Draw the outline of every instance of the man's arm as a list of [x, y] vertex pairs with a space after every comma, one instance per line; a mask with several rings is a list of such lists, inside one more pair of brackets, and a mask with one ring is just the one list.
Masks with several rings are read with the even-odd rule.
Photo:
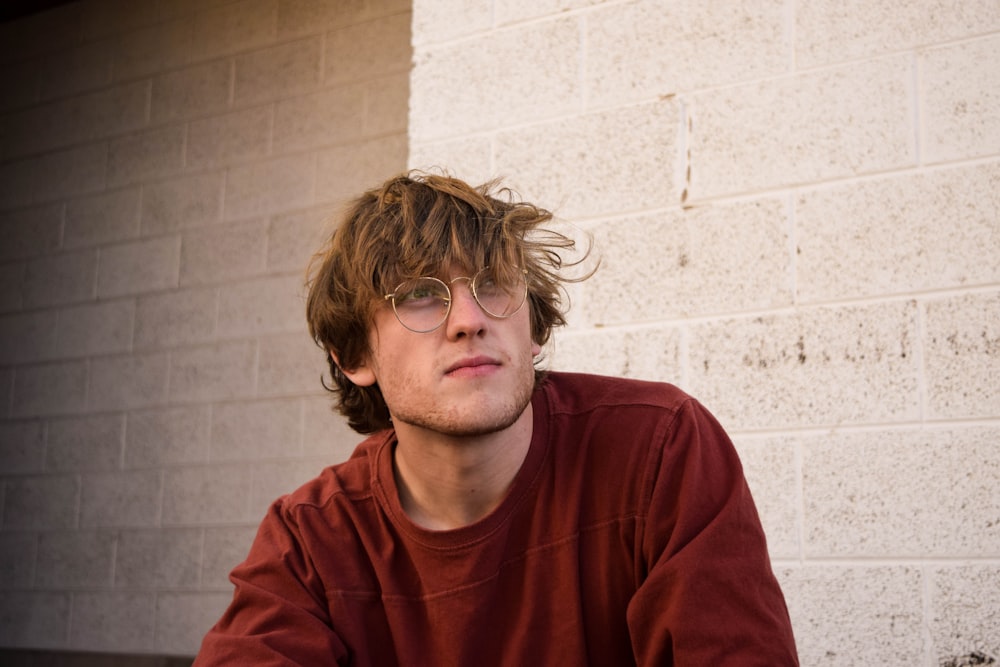
[[348, 650], [331, 627], [322, 585], [288, 522], [281, 512], [280, 501], [272, 506], [262, 523], [247, 559], [233, 570], [230, 577], [235, 586], [233, 601], [220, 620], [206, 635], [194, 664], [199, 667], [214, 665], [295, 665], [346, 664]]
[[764, 534], [735, 450], [719, 423], [701, 406], [692, 399], [677, 414], [659, 461], [653, 461], [650, 499], [641, 546], [648, 573], [630, 603], [627, 614], [636, 660], [639, 665], [747, 665], [775, 666], [798, 665], [793, 635], [784, 599], [770, 566]]

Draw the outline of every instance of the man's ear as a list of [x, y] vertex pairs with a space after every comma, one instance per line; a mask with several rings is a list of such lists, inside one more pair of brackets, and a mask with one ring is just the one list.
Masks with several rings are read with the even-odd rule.
[[344, 367], [340, 362], [336, 354], [331, 351], [330, 354], [332, 360], [350, 381], [357, 386], [362, 387], [366, 387], [374, 385], [377, 381], [374, 371], [368, 363], [363, 360], [354, 368], [349, 369]]

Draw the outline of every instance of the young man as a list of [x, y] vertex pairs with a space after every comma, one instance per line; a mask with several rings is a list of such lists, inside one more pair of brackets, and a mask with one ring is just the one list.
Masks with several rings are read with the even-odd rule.
[[328, 468], [316, 479], [273, 504], [246, 559], [230, 576], [236, 587], [232, 605], [205, 638], [196, 664], [319, 665], [796, 665], [797, 659], [785, 602], [771, 570], [761, 526], [732, 444], [716, 420], [693, 399], [667, 384], [538, 371], [534, 364], [553, 327], [561, 324], [560, 252], [572, 248], [571, 240], [540, 227], [552, 218], [546, 210], [450, 178], [415, 174], [397, 177], [358, 198], [319, 259], [310, 284], [308, 317], [311, 333], [328, 354], [339, 408], [358, 432], [371, 434], [346, 462]]

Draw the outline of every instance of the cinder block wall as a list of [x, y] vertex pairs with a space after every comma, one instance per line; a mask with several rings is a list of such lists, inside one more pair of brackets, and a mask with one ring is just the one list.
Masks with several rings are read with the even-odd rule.
[[325, 363], [305, 332], [302, 293], [305, 265], [327, 228], [324, 221], [344, 199], [406, 167], [408, 81], [411, 57], [408, 1], [307, 2], [300, 0], [84, 0], [0, 26], [0, 641], [0, 646], [191, 655], [232, 594], [226, 574], [243, 556], [268, 502], [346, 456], [358, 439], [332, 415], [319, 383]]
[[574, 297], [571, 328], [557, 335], [550, 356], [553, 367], [673, 381], [693, 393], [722, 419], [741, 451], [793, 617], [803, 665], [968, 665], [1000, 660], [1000, 92], [1000, 3], [923, 0], [859, 2], [760, 0], [745, 3], [587, 0], [414, 0], [414, 69], [411, 80], [410, 165], [443, 166], [474, 181], [501, 175], [524, 196], [553, 208], [564, 220], [593, 235], [604, 266]]

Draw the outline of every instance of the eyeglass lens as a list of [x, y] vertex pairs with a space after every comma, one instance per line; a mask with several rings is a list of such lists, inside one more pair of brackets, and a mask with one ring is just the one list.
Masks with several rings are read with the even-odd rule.
[[[451, 293], [448, 285], [439, 279], [428, 277], [421, 277], [404, 282], [396, 289], [392, 296], [393, 306], [397, 317], [402, 325], [416, 332], [428, 332], [440, 326], [446, 319], [450, 309]], [[526, 295], [526, 287], [523, 279], [510, 284], [499, 284], [483, 269], [470, 280], [470, 289], [477, 302], [486, 313], [496, 318], [506, 318], [517, 312], [523, 303]]]

